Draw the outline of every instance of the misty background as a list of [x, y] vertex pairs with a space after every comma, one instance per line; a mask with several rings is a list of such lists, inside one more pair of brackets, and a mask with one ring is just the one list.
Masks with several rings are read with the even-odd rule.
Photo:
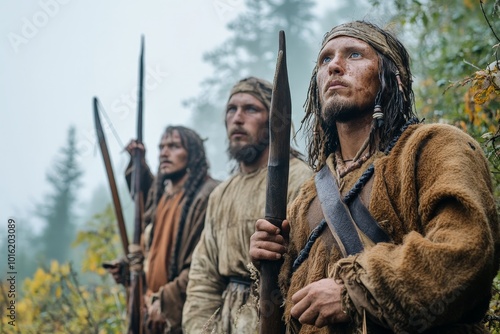
[[[16, 220], [17, 250], [30, 253], [40, 251], [36, 243], [42, 235], [49, 235], [50, 214], [62, 185], [61, 169], [71, 150], [75, 181], [70, 191], [72, 204], [71, 215], [60, 221], [70, 220], [76, 229], [82, 229], [93, 214], [102, 211], [110, 201], [110, 193], [94, 127], [92, 99], [98, 97], [105, 113], [101, 115], [117, 183], [122, 190], [121, 197], [130, 239], [132, 202], [126, 192], [123, 173], [129, 159], [123, 148], [136, 134], [138, 67], [141, 34], [145, 36], [144, 142], [147, 150], [146, 159], [153, 172], [158, 166], [158, 142], [167, 124], [179, 124], [194, 128], [205, 138], [212, 176], [221, 180], [227, 178], [230, 168], [225, 150], [224, 106], [229, 88], [238, 80], [251, 74], [272, 81], [278, 45], [278, 30], [286, 30], [288, 67], [293, 104], [293, 119], [295, 130], [299, 129], [310, 74], [324, 33], [333, 26], [348, 20], [365, 18], [381, 24], [381, 17], [365, 2], [313, 0], [254, 0], [124, 1], [40, 0], [0, 2], [0, 56], [2, 67], [0, 78], [0, 100], [3, 104], [0, 129], [3, 145], [2, 162], [0, 166], [0, 245], [4, 245], [8, 218]], [[304, 153], [304, 139], [299, 132], [295, 146]]]

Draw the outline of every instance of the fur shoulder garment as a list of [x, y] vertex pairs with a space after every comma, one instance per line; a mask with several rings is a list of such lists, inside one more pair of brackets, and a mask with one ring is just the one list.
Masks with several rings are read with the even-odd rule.
[[[289, 250], [280, 275], [280, 283], [285, 296], [285, 316], [289, 333], [353, 333], [361, 329], [362, 315], [366, 314], [369, 333], [454, 333], [458, 332], [479, 333], [487, 332], [481, 322], [488, 308], [491, 284], [498, 270], [499, 231], [498, 218], [487, 161], [479, 144], [472, 138], [455, 127], [444, 125], [420, 125], [412, 125], [405, 131], [390, 154], [376, 160], [368, 208], [373, 217], [392, 239], [392, 243], [380, 243], [356, 255], [342, 259], [339, 251], [326, 236], [330, 232], [327, 228], [313, 246], [308, 259], [292, 274], [290, 269], [293, 261], [306, 242], [311, 229], [308, 219], [322, 214], [315, 205], [316, 191], [313, 180], [306, 184], [290, 211], [291, 230]], [[290, 316], [291, 296], [305, 285], [326, 277], [335, 277], [345, 284], [344, 305], [354, 320], [349, 325], [332, 325], [320, 329], [312, 326], [302, 326]]]

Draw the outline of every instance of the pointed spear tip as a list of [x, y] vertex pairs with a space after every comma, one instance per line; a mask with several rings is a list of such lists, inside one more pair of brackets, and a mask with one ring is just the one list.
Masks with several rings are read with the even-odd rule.
[[93, 98], [94, 114], [94, 119], [97, 135], [100, 141], [103, 135], [102, 132], [102, 127], [99, 115], [99, 111], [98, 104], [99, 104], [97, 96]]
[[99, 105], [98, 99], [95, 95], [93, 98], [93, 102], [94, 112], [96, 115], [98, 112], [98, 103]]
[[140, 60], [141, 64], [142, 64], [144, 56], [145, 43], [145, 39], [144, 34], [141, 34], [141, 39], [140, 56]]
[[285, 32], [282, 30], [280, 30], [279, 33], [279, 51], [284, 51], [286, 47], [285, 36]]

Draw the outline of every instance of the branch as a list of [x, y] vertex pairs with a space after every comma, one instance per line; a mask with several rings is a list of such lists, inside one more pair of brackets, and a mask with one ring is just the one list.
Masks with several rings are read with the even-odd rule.
[[480, 0], [480, 6], [484, 17], [486, 21], [487, 22], [490, 29], [497, 40], [498, 41], [500, 42], [500, 39], [496, 34], [485, 12], [483, 5], [483, 0]]
[[96, 322], [92, 315], [92, 313], [88, 305], [87, 301], [83, 296], [82, 292], [80, 290], [80, 285], [78, 281], [76, 272], [73, 269], [71, 263], [69, 263], [70, 272], [69, 274], [73, 284], [75, 286], [76, 294], [80, 297], [87, 312], [87, 319], [90, 325], [94, 328], [96, 327]]

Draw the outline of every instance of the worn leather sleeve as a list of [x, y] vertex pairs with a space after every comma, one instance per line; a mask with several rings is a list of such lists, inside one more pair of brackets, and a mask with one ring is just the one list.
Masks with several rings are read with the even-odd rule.
[[396, 332], [420, 332], [460, 324], [474, 326], [480, 322], [488, 307], [491, 283], [498, 269], [498, 256], [499, 242], [498, 219], [487, 162], [478, 143], [461, 131], [451, 126], [419, 126], [404, 134], [390, 155], [375, 166], [376, 172], [370, 203], [370, 212], [380, 221], [387, 217], [388, 207], [392, 207], [395, 213], [392, 217], [393, 228], [404, 236], [394, 243], [380, 243], [356, 256], [349, 257], [338, 262], [337, 275], [345, 284], [349, 298], [360, 315], [365, 309], [370, 319]]

